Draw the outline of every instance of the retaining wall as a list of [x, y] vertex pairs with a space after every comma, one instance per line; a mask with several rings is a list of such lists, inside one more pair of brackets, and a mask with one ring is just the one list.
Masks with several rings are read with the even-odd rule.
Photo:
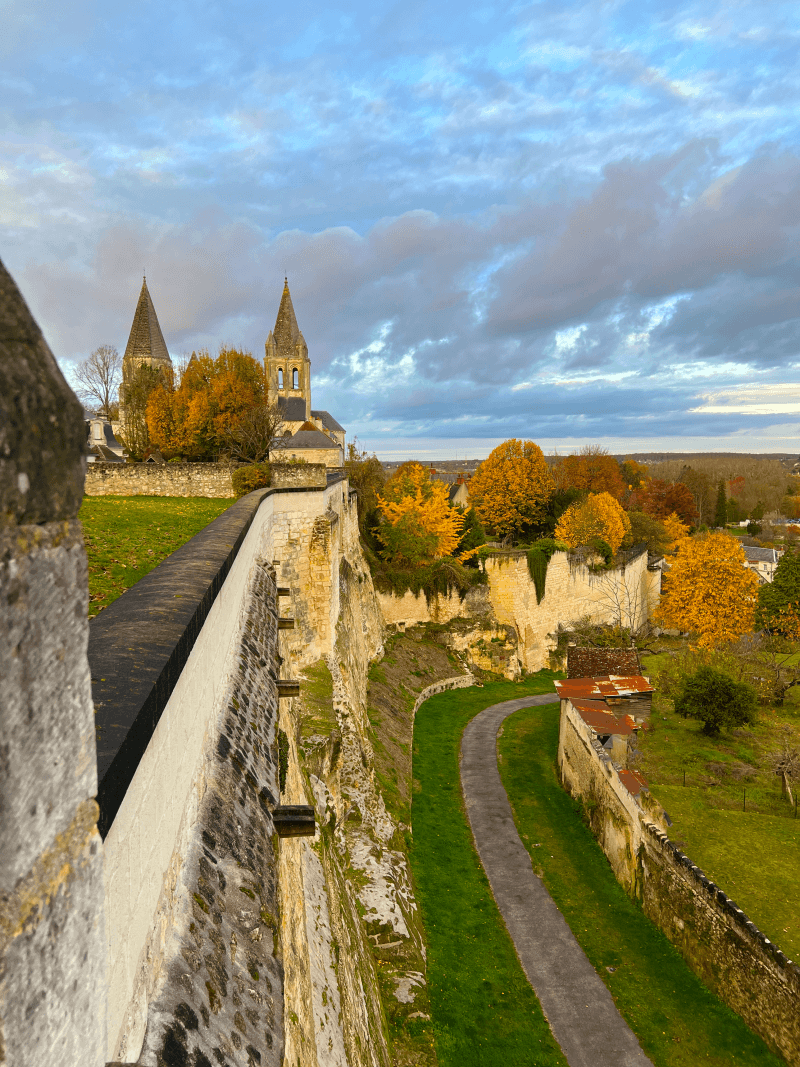
[[558, 758], [559, 772], [565, 789], [586, 801], [591, 826], [622, 885], [641, 902], [646, 915], [666, 934], [698, 976], [772, 1048], [794, 1066], [800, 1065], [800, 968], [764, 936], [740, 908], [671, 842], [661, 824], [663, 814], [656, 800], [645, 790], [636, 799], [620, 780], [618, 768], [598, 742], [596, 736], [566, 700], [562, 702]]
[[130, 464], [126, 463], [94, 463], [88, 465], [84, 493], [90, 496], [119, 495], [123, 496], [138, 495], [230, 498], [234, 497], [230, 468], [215, 463], [195, 463], [158, 465], [149, 463]]

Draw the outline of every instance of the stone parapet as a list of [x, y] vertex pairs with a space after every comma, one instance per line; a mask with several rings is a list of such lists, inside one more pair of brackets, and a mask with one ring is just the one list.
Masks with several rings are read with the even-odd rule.
[[290, 463], [272, 462], [270, 466], [271, 476], [271, 486], [275, 489], [293, 487], [325, 488], [327, 484], [327, 466], [323, 463]]
[[231, 498], [235, 496], [232, 484], [232, 468], [214, 463], [158, 464], [148, 463], [123, 464], [96, 462], [88, 465], [84, 493], [89, 496], [121, 496], [138, 495], [190, 497]]

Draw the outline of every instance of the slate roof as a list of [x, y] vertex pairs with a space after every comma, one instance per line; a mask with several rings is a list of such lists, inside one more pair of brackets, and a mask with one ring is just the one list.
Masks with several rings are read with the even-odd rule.
[[321, 411], [316, 411], [312, 410], [311, 414], [313, 418], [318, 420], [329, 430], [345, 432], [345, 428], [341, 426], [329, 412], [320, 410]]
[[316, 430], [299, 430], [289, 438], [282, 441], [274, 447], [280, 449], [320, 449], [324, 448], [339, 449], [339, 445], [321, 431]]
[[292, 422], [304, 422], [306, 418], [306, 403], [304, 398], [300, 397], [278, 397], [278, 403], [282, 417], [285, 421]]
[[172, 365], [151, 297], [144, 279], [124, 356], [124, 361], [148, 359], [163, 364]]
[[744, 546], [744, 550], [746, 558], [749, 562], [764, 562], [777, 563], [779, 558], [776, 550], [771, 548], [762, 548], [758, 547]]

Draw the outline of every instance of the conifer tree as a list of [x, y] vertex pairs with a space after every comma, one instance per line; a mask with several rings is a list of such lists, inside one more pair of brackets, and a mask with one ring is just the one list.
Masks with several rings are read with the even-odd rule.
[[720, 480], [719, 483], [716, 504], [714, 523], [716, 527], [725, 528], [727, 519], [727, 503], [724, 480]]
[[793, 634], [795, 626], [791, 619], [800, 615], [800, 550], [787, 550], [778, 564], [772, 582], [765, 583], [759, 590], [756, 624], [760, 629], [768, 629], [782, 632], [787, 629]]

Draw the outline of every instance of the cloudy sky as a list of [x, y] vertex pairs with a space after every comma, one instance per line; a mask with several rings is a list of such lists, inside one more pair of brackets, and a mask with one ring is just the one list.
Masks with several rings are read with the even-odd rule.
[[2, 0], [0, 47], [0, 257], [15, 276], [64, 369], [104, 342], [124, 349], [144, 270], [172, 356], [229, 341], [259, 354], [276, 314], [285, 270], [312, 361], [314, 406], [327, 408], [366, 446], [383, 456], [481, 456], [507, 436], [533, 438], [547, 450], [598, 441], [615, 451], [674, 450], [800, 451], [800, 10], [794, 2], [733, 0], [511, 4], [275, 2]]

